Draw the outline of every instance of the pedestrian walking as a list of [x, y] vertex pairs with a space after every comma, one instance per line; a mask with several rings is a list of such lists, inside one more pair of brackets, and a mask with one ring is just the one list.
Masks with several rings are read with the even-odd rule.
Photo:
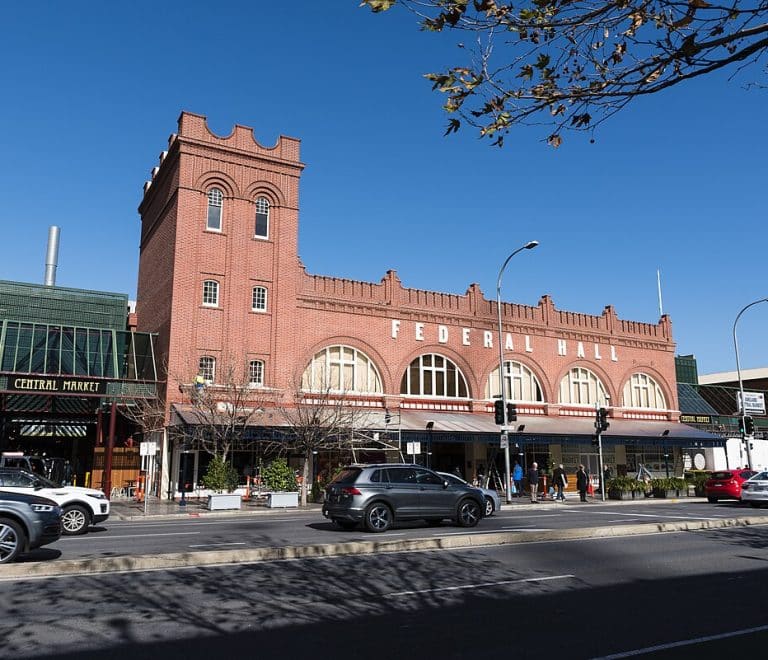
[[522, 496], [522, 492], [523, 470], [521, 465], [516, 461], [513, 470], [512, 477], [515, 489], [515, 492], [518, 498]]
[[72, 486], [73, 470], [70, 461], [66, 460], [64, 463], [62, 471], [62, 481], [64, 486]]
[[555, 490], [555, 499], [558, 500], [565, 501], [564, 489], [567, 485], [567, 476], [562, 463], [553, 471], [553, 483]]
[[577, 489], [579, 493], [581, 502], [586, 502], [586, 496], [589, 484], [589, 476], [583, 464], [580, 464], [576, 473], [576, 481]]
[[531, 503], [538, 503], [537, 494], [539, 478], [538, 464], [534, 461], [528, 471], [527, 477], [528, 477], [531, 501]]

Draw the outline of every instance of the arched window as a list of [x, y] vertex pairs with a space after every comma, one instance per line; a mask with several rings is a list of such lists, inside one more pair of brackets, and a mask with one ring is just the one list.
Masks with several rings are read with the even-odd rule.
[[267, 310], [267, 288], [260, 286], [252, 288], [252, 311], [262, 312]]
[[400, 390], [401, 394], [411, 395], [462, 398], [468, 398], [468, 389], [465, 377], [454, 363], [443, 356], [438, 354], [426, 354], [420, 356], [413, 361], [402, 377]]
[[334, 345], [317, 352], [305, 370], [302, 379], [302, 386], [304, 390], [365, 393], [379, 393], [383, 392], [382, 380], [377, 369], [371, 359], [362, 352], [348, 346]]
[[268, 238], [269, 234], [269, 225], [270, 205], [268, 199], [261, 197], [256, 200], [255, 227], [254, 236], [260, 238]]
[[[543, 395], [541, 385], [531, 370], [520, 362], [512, 361], [504, 361], [503, 366], [505, 397], [509, 401], [532, 402], [543, 402]], [[486, 398], [491, 399], [500, 396], [499, 379], [499, 371], [498, 367], [490, 374], [486, 388]]]
[[199, 363], [198, 375], [202, 377], [207, 383], [212, 383], [215, 378], [215, 358], [211, 356], [200, 356]]
[[207, 221], [206, 228], [212, 231], [221, 231], [223, 196], [222, 192], [217, 188], [212, 188], [208, 193]]
[[644, 373], [639, 372], [631, 375], [630, 379], [625, 384], [623, 391], [624, 406], [634, 408], [644, 408], [666, 410], [667, 407], [664, 395], [660, 386], [652, 377]]
[[214, 280], [205, 280], [203, 283], [203, 295], [202, 304], [205, 306], [217, 307], [219, 303], [219, 283]]
[[608, 399], [604, 386], [598, 377], [588, 369], [580, 367], [576, 367], [571, 369], [561, 381], [560, 385], [559, 402], [563, 404], [590, 405], [598, 404], [606, 405]]
[[256, 387], [260, 387], [264, 385], [264, 362], [260, 360], [251, 360], [249, 363], [249, 385]]

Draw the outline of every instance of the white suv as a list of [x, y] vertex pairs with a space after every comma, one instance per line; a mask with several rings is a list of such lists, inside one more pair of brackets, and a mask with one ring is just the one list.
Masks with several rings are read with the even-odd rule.
[[11, 492], [41, 495], [54, 501], [62, 508], [62, 532], [66, 535], [75, 535], [84, 533], [89, 526], [105, 521], [109, 516], [110, 504], [103, 491], [95, 489], [71, 486], [59, 486], [45, 478], [22, 469], [14, 468], [0, 468], [0, 489]]

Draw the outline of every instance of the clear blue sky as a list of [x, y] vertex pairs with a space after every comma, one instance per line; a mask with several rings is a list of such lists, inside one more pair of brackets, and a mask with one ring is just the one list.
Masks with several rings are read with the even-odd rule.
[[[301, 138], [304, 169], [300, 201], [300, 254], [309, 272], [376, 282], [393, 268], [406, 286], [461, 294], [475, 281], [493, 299], [498, 271], [509, 252], [533, 238], [542, 245], [513, 259], [504, 275], [503, 299], [532, 305], [549, 293], [559, 309], [595, 314], [611, 303], [621, 318], [645, 322], [658, 321], [656, 270], [661, 269], [664, 311], [671, 315], [678, 354], [696, 354], [701, 373], [736, 369], [731, 329], [739, 308], [768, 294], [766, 278], [767, 90], [744, 90], [760, 73], [754, 69], [730, 82], [720, 75], [634, 104], [599, 130], [595, 145], [582, 135], [568, 135], [559, 151], [541, 144], [546, 132], [517, 131], [500, 151], [469, 132], [445, 138], [442, 100], [420, 75], [454, 62], [456, 36], [421, 33], [407, 11], [373, 15], [355, 0], [203, 3], [196, 0], [153, 2], [30, 2], [4, 6], [0, 59], [5, 102], [0, 106], [0, 179], [3, 237], [0, 247], [0, 279], [42, 283], [48, 226], [55, 223], [62, 229], [57, 285], [136, 294], [141, 188], [183, 109], [207, 116], [212, 131], [227, 135], [235, 122], [253, 127], [260, 143], [271, 146], [280, 134]], [[738, 325], [742, 369], [766, 366], [767, 303], [748, 310]]]

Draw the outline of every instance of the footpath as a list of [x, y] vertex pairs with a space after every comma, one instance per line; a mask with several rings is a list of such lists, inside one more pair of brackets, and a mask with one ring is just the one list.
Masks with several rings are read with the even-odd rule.
[[[702, 518], [665, 522], [654, 522], [536, 531], [483, 531], [479, 528], [464, 533], [436, 536], [431, 528], [429, 536], [421, 538], [389, 538], [373, 534], [363, 540], [276, 547], [264, 547], [146, 555], [105, 557], [96, 559], [55, 560], [18, 563], [0, 567], [0, 580], [113, 573], [252, 563], [268, 561], [382, 553], [442, 550], [512, 544], [549, 542], [622, 537], [640, 535], [708, 530], [768, 524], [768, 516], [746, 515], [746, 511], [734, 507], [732, 516], [720, 518]], [[240, 511], [207, 511], [203, 501], [192, 499], [183, 508], [178, 502], [150, 501], [145, 504], [129, 500], [113, 500], [110, 519], [127, 521], [195, 518], [281, 515], [312, 512], [320, 516], [321, 504], [295, 508], [269, 508], [257, 501], [244, 502]], [[592, 497], [585, 504], [573, 496], [564, 502], [545, 500], [535, 503], [526, 498], [514, 498], [511, 503], [502, 502], [501, 511], [536, 509], [540, 510], [600, 506], [619, 507], [635, 505], [662, 506], [669, 504], [706, 504], [706, 498], [643, 499], [623, 501], [605, 500]]]

